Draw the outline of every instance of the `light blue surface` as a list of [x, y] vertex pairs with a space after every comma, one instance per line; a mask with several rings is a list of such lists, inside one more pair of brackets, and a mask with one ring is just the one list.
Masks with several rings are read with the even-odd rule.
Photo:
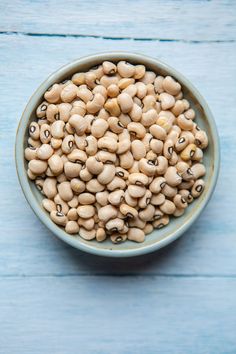
[[[235, 53], [236, 37], [236, 3], [232, 1], [154, 1], [149, 0], [121, 1], [117, 4], [106, 1], [71, 2], [57, 1], [4, 1], [0, 2], [0, 77], [1, 83], [0, 126], [0, 192], [1, 196], [0, 213], [0, 354], [72, 353], [236, 353], [236, 347], [236, 182], [235, 146], [236, 126], [236, 57]], [[215, 193], [205, 211], [184, 237], [166, 249], [148, 256], [123, 261], [103, 259], [81, 253], [60, 242], [39, 222], [25, 201], [16, 177], [13, 157], [15, 133], [20, 116], [31, 94], [46, 77], [58, 67], [81, 56], [104, 50], [131, 50], [157, 57], [174, 67], [190, 79], [206, 99], [215, 117], [221, 140], [222, 163], [220, 177]]]

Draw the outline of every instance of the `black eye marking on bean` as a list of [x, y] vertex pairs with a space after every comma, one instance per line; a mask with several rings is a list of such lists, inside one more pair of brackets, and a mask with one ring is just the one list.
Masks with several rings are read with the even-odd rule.
[[118, 231], [117, 227], [112, 228], [110, 231], [113, 232], [118, 232]]
[[112, 164], [114, 163], [110, 160], [107, 160], [103, 163], [108, 164]]
[[[46, 111], [47, 109], [47, 105], [46, 104], [42, 104], [40, 108], [42, 112], [43, 111]], [[41, 119], [42, 119], [42, 118], [41, 117]]]
[[190, 157], [193, 157], [195, 152], [196, 151], [192, 150], [190, 152]]
[[172, 155], [173, 153], [173, 147], [171, 145], [168, 149], [169, 154]]
[[89, 143], [88, 143], [87, 139], [85, 139], [84, 144], [85, 147], [88, 147]]
[[70, 80], [66, 79], [62, 81], [61, 84], [64, 84], [68, 82]]
[[116, 176], [123, 177], [124, 177], [124, 172], [120, 171], [119, 170], [116, 174]]
[[36, 150], [36, 148], [34, 146], [30, 145], [29, 144], [29, 148], [32, 150]]
[[117, 125], [121, 127], [122, 128], [124, 128], [124, 125], [120, 122], [119, 121]]
[[54, 120], [59, 120], [60, 118], [60, 113], [56, 113], [54, 117], [56, 119]]
[[150, 202], [152, 200], [150, 199], [152, 198], [147, 198], [146, 201], [147, 206]]
[[195, 143], [199, 146], [201, 146], [201, 141], [199, 139], [195, 139]]
[[165, 226], [164, 225], [163, 223], [162, 223], [160, 223], [157, 228], [159, 229]]
[[71, 148], [73, 147], [73, 141], [69, 141], [68, 143], [68, 147]]
[[42, 191], [42, 186], [38, 184], [36, 184], [38, 190], [41, 191]]
[[156, 215], [154, 215], [154, 220], [159, 220], [162, 216], [163, 215], [158, 214]]
[[186, 172], [188, 173], [186, 174], [193, 175], [193, 173], [191, 169], [192, 168], [188, 168]]
[[203, 186], [202, 185], [198, 185], [196, 188], [197, 193], [198, 192], [201, 192], [203, 188]]
[[166, 182], [162, 182], [160, 185], [161, 189], [162, 187], [163, 189], [166, 184]]
[[36, 131], [36, 127], [34, 126], [30, 126], [30, 127], [29, 131], [30, 129], [30, 133], [34, 133]]
[[196, 130], [200, 131], [201, 130], [199, 126], [197, 124], [196, 126]]
[[182, 196], [181, 201], [184, 205], [186, 202], [186, 201]]
[[61, 212], [62, 210], [62, 205], [60, 204], [56, 204], [56, 208], [58, 212]]
[[152, 160], [148, 160], [147, 163], [148, 164], [154, 166], [155, 164], [156, 163]]
[[185, 138], [183, 137], [181, 137], [178, 141], [180, 144], [185, 142]]
[[61, 212], [56, 211], [58, 212], [55, 214], [59, 217], [63, 217], [65, 215]]
[[141, 181], [137, 181], [136, 180], [135, 185], [142, 186], [143, 186], [143, 183]]
[[121, 236], [117, 236], [115, 240], [115, 242], [120, 243], [118, 242], [122, 242], [122, 240], [123, 240]]
[[126, 217], [133, 218], [134, 217], [133, 214], [132, 214], [128, 212], [126, 215]]
[[100, 80], [97, 78], [96, 77], [95, 82], [98, 86], [100, 84]]
[[45, 137], [48, 138], [49, 138], [50, 134], [50, 131], [49, 130], [45, 130], [44, 133]]

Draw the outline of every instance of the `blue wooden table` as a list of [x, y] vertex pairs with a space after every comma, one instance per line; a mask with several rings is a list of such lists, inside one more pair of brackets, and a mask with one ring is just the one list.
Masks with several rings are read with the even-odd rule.
[[[176, 353], [236, 353], [236, 162], [236, 1], [157, 1], [153, 0], [85, 1], [61, 1], [0, 0], [0, 79], [1, 83], [0, 106], [0, 201], [0, 354], [69, 353], [125, 353], [129, 354]], [[14, 163], [14, 142], [16, 128], [23, 110], [31, 94], [48, 75], [62, 65], [81, 56], [96, 52], [110, 50], [127, 50], [139, 52], [156, 57], [175, 67], [190, 79], [208, 101], [216, 120], [221, 141], [222, 164], [219, 181], [213, 197], [201, 217], [180, 240], [158, 253], [128, 260], [104, 259], [82, 253], [64, 244], [53, 236], [39, 221], [26, 203], [17, 180]]]

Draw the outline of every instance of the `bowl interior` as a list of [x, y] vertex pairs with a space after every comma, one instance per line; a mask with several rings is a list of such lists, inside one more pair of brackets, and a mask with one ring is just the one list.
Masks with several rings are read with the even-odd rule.
[[[146, 57], [141, 55], [128, 53], [104, 53], [80, 59], [70, 64], [63, 67], [49, 77], [38, 89], [31, 98], [24, 112], [18, 128], [16, 143], [16, 160], [18, 175], [22, 188], [27, 199], [34, 211], [45, 225], [57, 236], [73, 246], [92, 253], [109, 256], [131, 256], [146, 253], [162, 247], [175, 239], [183, 233], [192, 223], [197, 217], [207, 202], [214, 188], [218, 174], [219, 158], [218, 137], [214, 121], [206, 103], [196, 89], [182, 75], [166, 65], [154, 59]], [[171, 218], [171, 222], [165, 227], [159, 230], [155, 230], [149, 235], [147, 235], [145, 242], [140, 244], [128, 241], [122, 244], [114, 245], [109, 240], [99, 243], [96, 241], [88, 241], [84, 240], [78, 236], [71, 236], [65, 233], [62, 228], [55, 225], [50, 219], [48, 214], [41, 205], [42, 195], [37, 189], [32, 181], [28, 180], [26, 172], [27, 168], [27, 164], [24, 158], [24, 150], [27, 145], [28, 129], [30, 122], [36, 120], [35, 111], [37, 106], [41, 103], [44, 93], [53, 83], [62, 81], [70, 77], [76, 72], [81, 71], [85, 71], [96, 65], [100, 64], [103, 60], [111, 60], [115, 62], [122, 60], [127, 60], [134, 64], [143, 64], [149, 69], [160, 75], [171, 75], [182, 84], [184, 95], [190, 102], [196, 113], [196, 121], [199, 126], [207, 132], [209, 140], [209, 145], [207, 149], [204, 153], [204, 163], [206, 167], [206, 174], [204, 178], [206, 185], [202, 195], [189, 205], [184, 215], [178, 218]]]

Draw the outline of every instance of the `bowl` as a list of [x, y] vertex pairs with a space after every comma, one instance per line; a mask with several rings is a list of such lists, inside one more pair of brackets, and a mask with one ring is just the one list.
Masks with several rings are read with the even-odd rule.
[[[220, 155], [218, 134], [213, 116], [205, 100], [198, 91], [184, 76], [174, 69], [158, 60], [144, 55], [127, 52], [106, 52], [92, 55], [78, 59], [60, 68], [46, 79], [35, 92], [30, 99], [23, 113], [17, 130], [15, 148], [16, 167], [20, 184], [27, 200], [34, 212], [43, 223], [52, 233], [65, 242], [76, 248], [96, 255], [112, 257], [127, 257], [140, 255], [155, 251], [171, 243], [179, 237], [191, 226], [201, 213], [208, 202], [214, 190], [218, 176]], [[27, 166], [24, 157], [24, 150], [27, 143], [28, 127], [31, 121], [35, 120], [35, 111], [37, 107], [41, 102], [44, 93], [53, 83], [62, 81], [70, 77], [77, 71], [85, 71], [105, 60], [117, 62], [120, 60], [127, 60], [134, 64], [143, 64], [149, 69], [162, 75], [171, 75], [181, 83], [185, 97], [190, 101], [191, 105], [196, 110], [196, 120], [200, 127], [207, 132], [209, 140], [209, 145], [204, 154], [204, 163], [206, 167], [205, 184], [205, 188], [201, 196], [189, 205], [184, 215], [178, 218], [172, 218], [169, 224], [163, 228], [152, 232], [143, 243], [135, 243], [128, 240], [122, 244], [112, 244], [109, 239], [99, 244], [96, 240], [92, 241], [87, 241], [77, 236], [72, 236], [68, 234], [61, 228], [52, 222], [48, 214], [43, 208], [41, 204], [42, 196], [33, 182], [28, 179], [27, 174]]]

